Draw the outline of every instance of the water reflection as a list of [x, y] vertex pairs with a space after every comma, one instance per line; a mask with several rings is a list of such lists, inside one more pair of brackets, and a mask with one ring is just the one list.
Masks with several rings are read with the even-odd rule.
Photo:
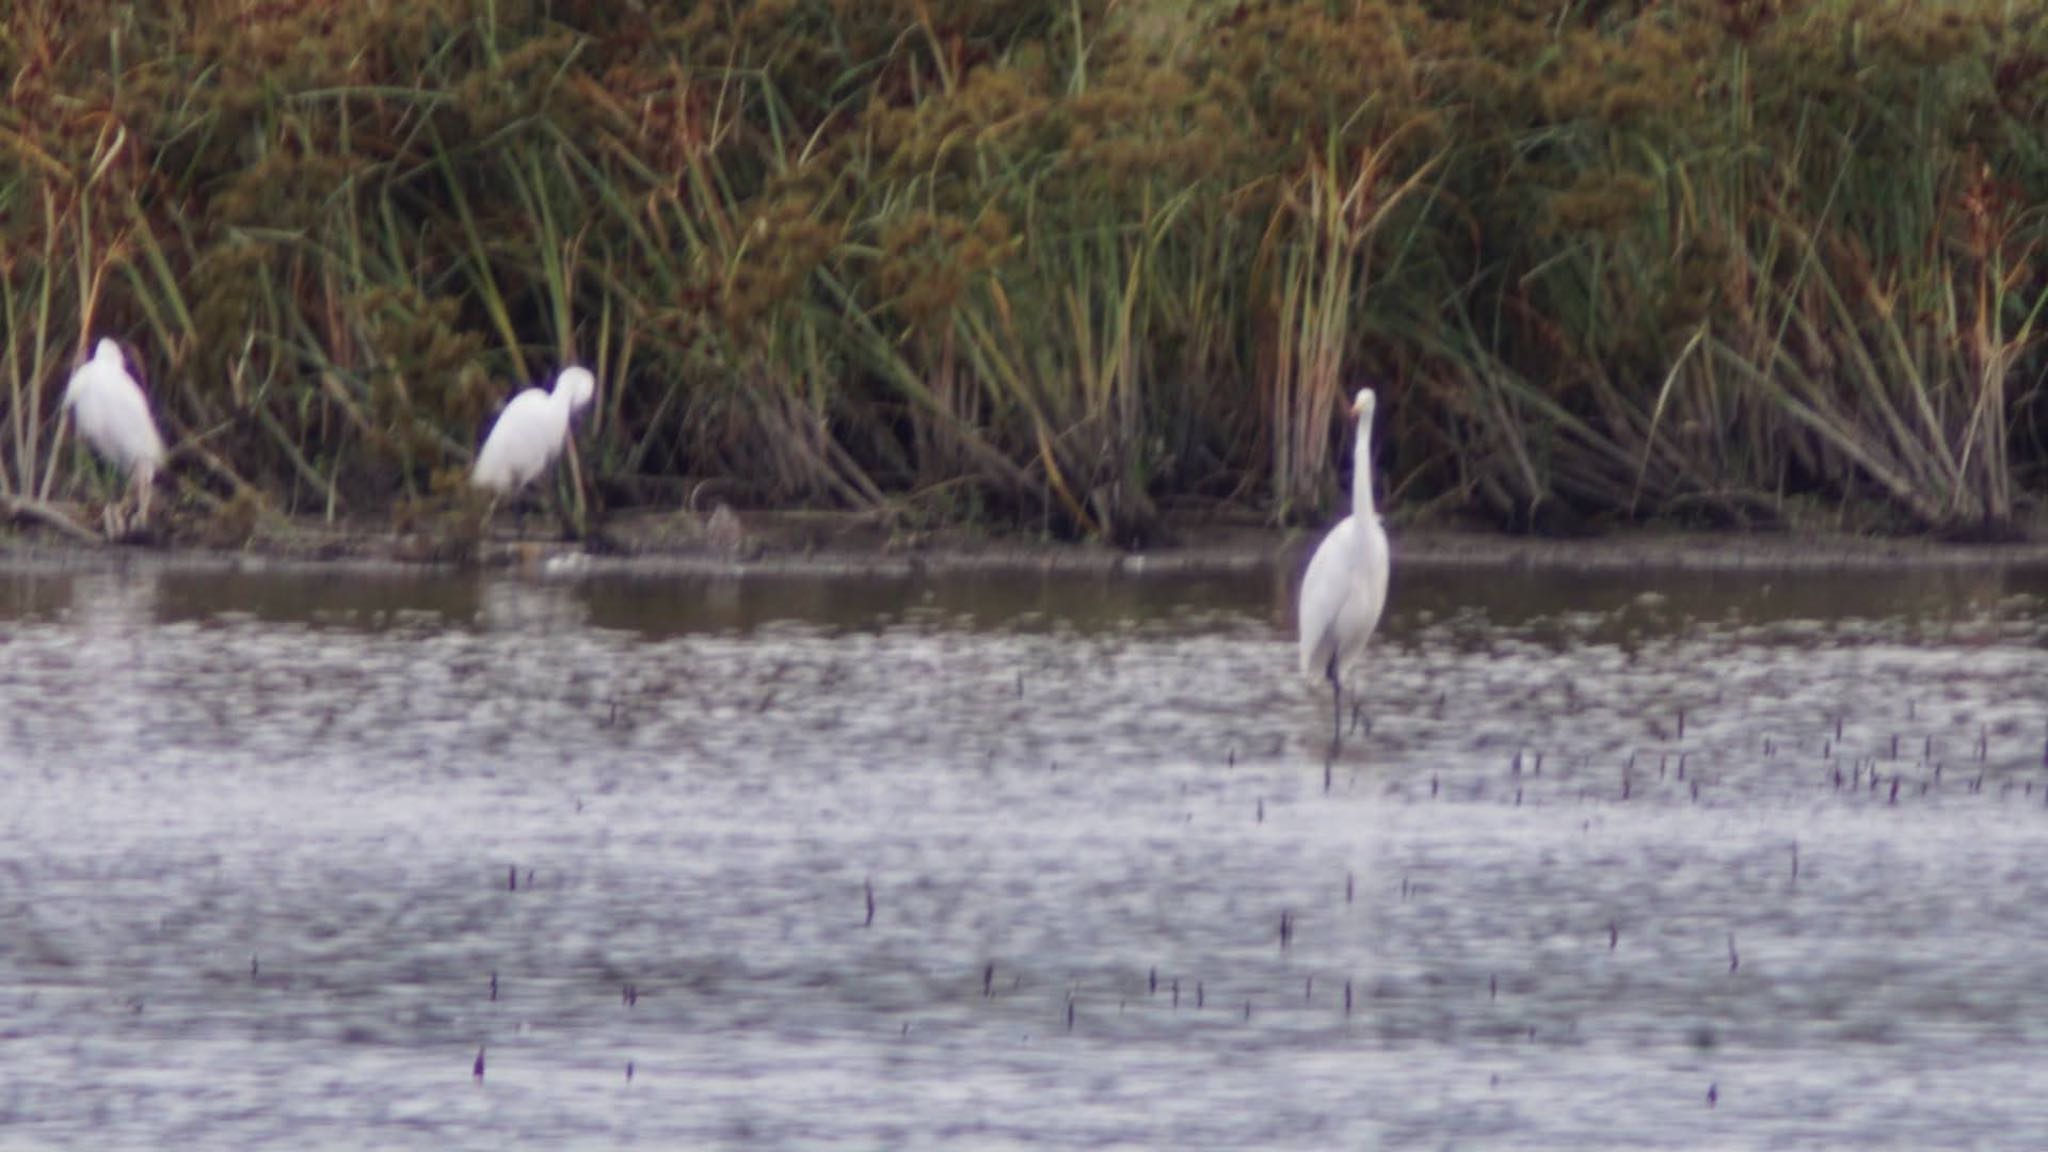
[[[720, 631], [746, 633], [790, 619], [837, 627], [883, 627], [913, 619], [944, 621], [967, 628], [1033, 631], [1056, 626], [1086, 632], [1257, 619], [1279, 629], [1291, 628], [1293, 570], [1282, 567], [1215, 575], [1147, 577], [981, 572], [938, 577], [821, 579], [791, 576], [657, 578], [630, 576], [324, 572], [319, 570], [193, 571], [136, 565], [119, 572], [0, 574], [0, 621], [57, 619], [85, 599], [103, 613], [140, 612], [161, 623], [236, 618], [377, 631], [424, 617], [458, 627], [527, 627], [544, 619], [659, 638]], [[1589, 572], [1447, 568], [1397, 572], [1387, 627], [1393, 637], [1452, 618], [1514, 628], [1578, 614], [1646, 635], [1692, 626], [1795, 621], [1888, 620], [1935, 624], [2038, 614], [2048, 598], [2048, 568], [1912, 568], [1891, 571]]]
[[[1322, 697], [1292, 675], [1284, 572], [1149, 581], [995, 576], [894, 582], [157, 573], [136, 569], [0, 580], [0, 1024], [9, 1048], [0, 1124], [33, 1146], [273, 1145], [1126, 1145], [1220, 1147], [1995, 1144], [2048, 1123], [2032, 1078], [2048, 1014], [2032, 946], [2048, 929], [2048, 891], [2032, 862], [2048, 806], [2048, 617], [2039, 573], [1721, 574], [1674, 578], [1442, 571], [1404, 575], [1368, 683], [1373, 732], [1326, 761]], [[1869, 1088], [1923, 1085], [1910, 1110]]]

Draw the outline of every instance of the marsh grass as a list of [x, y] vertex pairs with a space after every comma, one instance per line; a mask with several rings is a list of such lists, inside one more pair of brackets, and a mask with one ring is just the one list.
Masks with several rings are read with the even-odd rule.
[[1810, 502], [1873, 500], [1920, 528], [2005, 530], [2034, 514], [2048, 474], [2040, 254], [2048, 189], [2048, 22], [2002, 2], [1556, 6], [953, 0], [620, 7], [451, 0], [404, 6], [23, 0], [0, 15], [0, 63], [12, 95], [0, 118], [0, 497], [48, 502], [83, 490], [52, 448], [62, 381], [91, 334], [118, 333], [138, 349], [188, 502], [329, 516], [399, 515], [446, 496], [503, 400], [571, 360], [594, 367], [601, 392], [565, 481], [564, 504], [582, 522], [610, 503], [821, 504], [906, 523], [970, 520], [1136, 544], [1155, 537], [1163, 510], [1230, 502], [1287, 522], [1321, 522], [1338, 497], [1344, 399], [1367, 380], [1383, 388], [1382, 458], [1393, 516], [1472, 509], [1526, 527], [1564, 516], [1767, 524]]

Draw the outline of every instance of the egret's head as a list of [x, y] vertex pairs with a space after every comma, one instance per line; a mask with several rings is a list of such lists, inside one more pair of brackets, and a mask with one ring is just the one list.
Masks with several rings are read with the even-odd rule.
[[576, 411], [590, 404], [595, 397], [596, 383], [593, 374], [588, 370], [576, 365], [561, 372], [554, 386], [555, 392], [566, 397], [571, 411]]
[[1351, 410], [1353, 418], [1362, 422], [1369, 422], [1372, 418], [1375, 410], [1376, 398], [1374, 390], [1370, 387], [1360, 388], [1356, 395]]
[[94, 357], [96, 361], [121, 365], [124, 361], [123, 353], [118, 342], [111, 338], [100, 338], [95, 347]]

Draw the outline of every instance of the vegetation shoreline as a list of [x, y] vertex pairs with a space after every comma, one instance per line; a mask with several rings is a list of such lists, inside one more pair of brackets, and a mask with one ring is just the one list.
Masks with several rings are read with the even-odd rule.
[[422, 521], [462, 502], [477, 444], [513, 391], [575, 363], [595, 372], [598, 394], [560, 488], [573, 518], [679, 505], [709, 482], [736, 507], [836, 509], [910, 533], [966, 526], [1141, 548], [1171, 533], [1177, 509], [1234, 507], [1278, 528], [1321, 525], [1339, 504], [1349, 396], [1376, 387], [1379, 490], [1413, 515], [1550, 533], [1633, 523], [1786, 529], [1854, 508], [1852, 530], [2017, 536], [2040, 524], [2048, 472], [2048, 18], [2011, 0], [1477, 4], [1435, 0], [753, 0], [655, 5], [477, 0], [362, 5], [20, 0], [0, 18], [0, 497], [54, 506], [108, 488], [59, 432], [64, 379], [96, 337], [124, 340], [171, 450], [175, 511], [234, 529], [266, 518]]

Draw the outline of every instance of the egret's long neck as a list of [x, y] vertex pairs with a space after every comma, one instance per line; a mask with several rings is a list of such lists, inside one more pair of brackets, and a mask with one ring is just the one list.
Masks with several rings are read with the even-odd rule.
[[1354, 471], [1352, 481], [1352, 501], [1353, 515], [1365, 522], [1371, 522], [1376, 515], [1372, 491], [1371, 462], [1370, 451], [1371, 417], [1368, 415], [1357, 422], [1354, 451]]

